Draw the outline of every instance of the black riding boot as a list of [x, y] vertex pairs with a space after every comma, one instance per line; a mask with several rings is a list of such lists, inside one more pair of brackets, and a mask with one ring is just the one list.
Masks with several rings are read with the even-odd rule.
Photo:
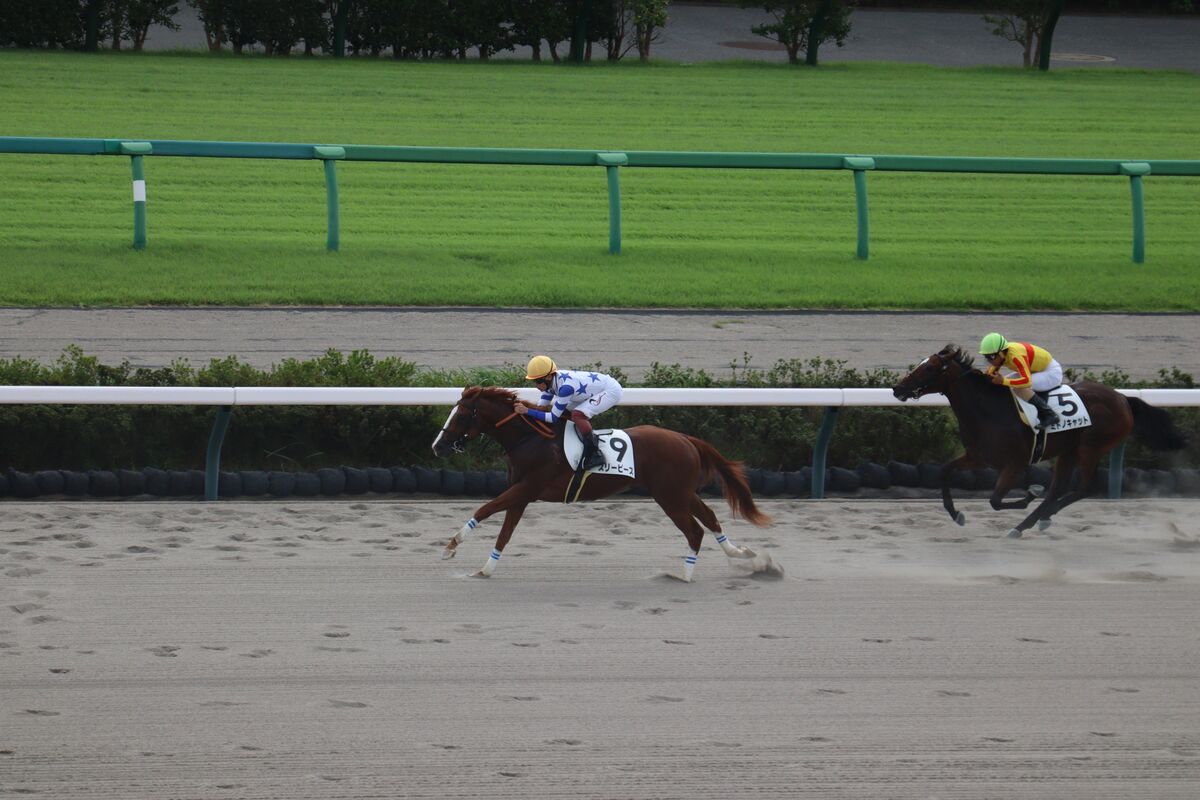
[[1045, 398], [1035, 392], [1031, 399], [1032, 404], [1037, 408], [1038, 414], [1039, 426], [1043, 428], [1047, 428], [1057, 424], [1060, 420], [1059, 416], [1048, 404]]
[[599, 448], [599, 437], [594, 433], [583, 439], [583, 451], [580, 464], [582, 470], [589, 470], [601, 466], [605, 463], [605, 459]]

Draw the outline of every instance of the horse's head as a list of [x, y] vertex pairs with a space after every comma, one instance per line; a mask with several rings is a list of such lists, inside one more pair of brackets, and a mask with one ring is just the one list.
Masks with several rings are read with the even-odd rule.
[[498, 422], [511, 414], [516, 395], [503, 388], [474, 386], [465, 388], [460, 399], [451, 411], [443, 427], [431, 446], [436, 456], [441, 457], [451, 452], [462, 452], [467, 441], [483, 433], [493, 430]]
[[954, 345], [948, 345], [940, 351], [928, 357], [919, 364], [893, 388], [893, 396], [902, 401], [918, 398], [926, 394], [944, 392], [948, 381], [971, 371], [973, 358], [969, 353]]

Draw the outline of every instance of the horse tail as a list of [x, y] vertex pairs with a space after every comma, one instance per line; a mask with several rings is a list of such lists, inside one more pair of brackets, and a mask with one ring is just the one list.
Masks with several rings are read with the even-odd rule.
[[758, 527], [766, 527], [772, 523], [772, 518], [759, 510], [755, 503], [741, 462], [728, 460], [711, 444], [701, 439], [691, 436], [686, 437], [695, 448], [700, 458], [704, 483], [709, 482], [715, 474], [719, 476], [722, 482], [724, 498], [736, 517], [740, 516]]
[[1153, 406], [1138, 398], [1127, 398], [1132, 412], [1134, 423], [1133, 433], [1135, 437], [1154, 450], [1167, 451], [1183, 449], [1187, 444], [1187, 439], [1175, 426], [1171, 417], [1166, 410]]

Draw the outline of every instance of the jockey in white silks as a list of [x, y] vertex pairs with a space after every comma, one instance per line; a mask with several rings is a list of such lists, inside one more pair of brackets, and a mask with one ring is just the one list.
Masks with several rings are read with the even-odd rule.
[[544, 355], [537, 355], [528, 362], [526, 379], [534, 381], [542, 393], [538, 406], [530, 407], [521, 402], [514, 404], [514, 412], [552, 425], [565, 413], [575, 424], [577, 433], [584, 447], [580, 470], [592, 469], [604, 463], [603, 455], [599, 451], [599, 442], [592, 428], [591, 419], [618, 404], [622, 394], [622, 387], [616, 379], [603, 373], [559, 369], [552, 359]]

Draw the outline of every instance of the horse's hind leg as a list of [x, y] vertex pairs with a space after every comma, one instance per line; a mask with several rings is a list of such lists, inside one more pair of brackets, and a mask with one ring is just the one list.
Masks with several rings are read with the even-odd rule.
[[1058, 508], [1056, 504], [1069, 490], [1072, 473], [1077, 461], [1077, 455], [1073, 453], [1065, 453], [1055, 461], [1052, 479], [1047, 495], [1047, 500], [1041, 504], [1034, 513], [1039, 530], [1045, 531], [1050, 525], [1052, 515], [1057, 512]]
[[1004, 501], [1003, 497], [1014, 487], [1019, 479], [1026, 473], [1027, 469], [1024, 464], [1008, 465], [1001, 471], [990, 499], [990, 504], [994, 510], [1017, 509], [1027, 508], [1033, 500], [1037, 499], [1038, 495], [1028, 490], [1023, 498], [1013, 501]]
[[[1010, 532], [1010, 536], [1016, 538], [1020, 536], [1022, 531], [1028, 528], [1039, 512], [1043, 512], [1042, 519], [1049, 520], [1051, 516], [1057, 513], [1067, 506], [1090, 495], [1095, 471], [1101, 454], [1095, 450], [1081, 451], [1079, 455], [1078, 462], [1080, 473], [1080, 482], [1078, 488], [1071, 491], [1059, 492], [1058, 496], [1049, 498], [1040, 506], [1031, 517], [1021, 524], [1026, 527], [1019, 527]], [[1069, 470], [1064, 478], [1064, 487], [1069, 487], [1070, 475]], [[1056, 472], [1056, 483], [1058, 477]]]
[[698, 495], [693, 495], [691, 499], [690, 513], [702, 524], [715, 534], [716, 540], [728, 557], [741, 559], [754, 558], [757, 554], [748, 548], [735, 546], [723, 532], [722, 528], [713, 511]]

